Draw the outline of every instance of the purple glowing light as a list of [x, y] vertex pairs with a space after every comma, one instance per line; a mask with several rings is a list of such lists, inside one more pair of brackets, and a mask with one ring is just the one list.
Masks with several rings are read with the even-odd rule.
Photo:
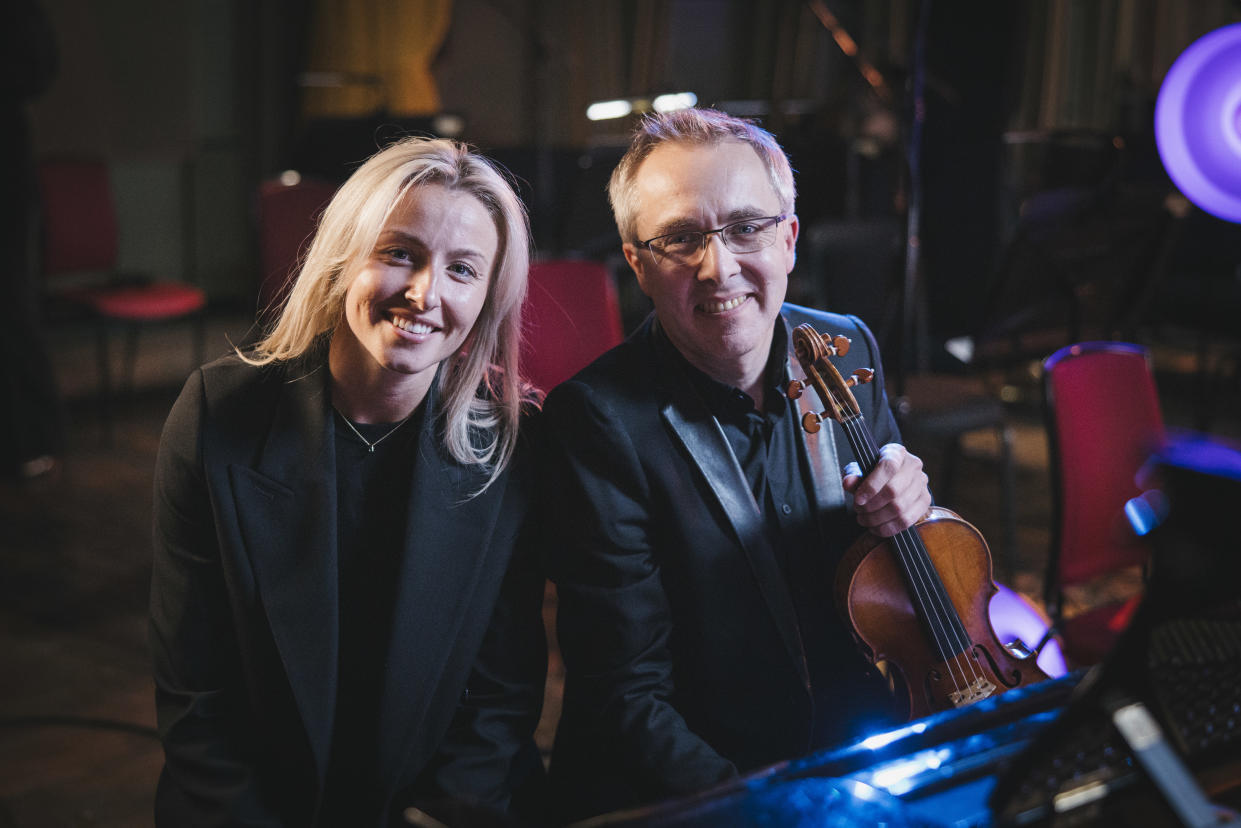
[[1203, 210], [1229, 221], [1241, 222], [1241, 26], [1241, 22], [1208, 33], [1189, 46], [1172, 65], [1161, 86], [1155, 109], [1156, 141], [1164, 167], [1180, 191]]
[[[1005, 644], [1018, 639], [1031, 649], [1041, 641], [1050, 624], [1050, 620], [1034, 604], [1019, 593], [997, 582], [998, 591], [990, 600], [989, 610], [992, 627], [1001, 644]], [[1047, 676], [1054, 678], [1062, 676], [1068, 672], [1066, 660], [1056, 639], [1048, 640], [1036, 659], [1037, 664]]]

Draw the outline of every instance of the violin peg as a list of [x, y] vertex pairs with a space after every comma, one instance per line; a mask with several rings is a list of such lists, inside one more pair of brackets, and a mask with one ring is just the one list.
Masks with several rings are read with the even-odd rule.
[[795, 379], [790, 381], [787, 387], [786, 392], [787, 397], [791, 400], [796, 400], [800, 398], [806, 386], [804, 381]]
[[807, 433], [814, 434], [820, 430], [822, 418], [821, 415], [811, 412], [807, 412], [803, 415], [802, 422], [802, 426]]
[[848, 354], [852, 341], [842, 335], [837, 335], [832, 338], [832, 344], [836, 356], [844, 356]]
[[855, 370], [845, 382], [846, 387], [853, 387], [857, 385], [869, 383], [873, 378], [874, 373], [872, 369], [866, 368], [860, 368]]

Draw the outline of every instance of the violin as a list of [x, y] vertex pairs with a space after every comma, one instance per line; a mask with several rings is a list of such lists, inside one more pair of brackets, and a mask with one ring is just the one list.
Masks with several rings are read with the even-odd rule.
[[[946, 508], [934, 507], [918, 523], [888, 539], [866, 532], [844, 554], [836, 572], [835, 595], [837, 606], [867, 658], [887, 675], [899, 693], [907, 695], [909, 720], [964, 706], [1012, 689], [1049, 678], [1036, 664], [1036, 655], [1018, 641], [1006, 648], [998, 641], [990, 621], [989, 600], [997, 592], [988, 545], [978, 529]], [[845, 380], [828, 358], [847, 354], [851, 340], [839, 335], [829, 340], [805, 323], [793, 331], [793, 348], [807, 379], [791, 381], [787, 392], [790, 399], [798, 399], [809, 384], [826, 408], [820, 413], [808, 411], [801, 420], [805, 431], [815, 434], [828, 416], [840, 424], [865, 476], [878, 464], [879, 450], [850, 388], [873, 379], [872, 369], [857, 369]]]

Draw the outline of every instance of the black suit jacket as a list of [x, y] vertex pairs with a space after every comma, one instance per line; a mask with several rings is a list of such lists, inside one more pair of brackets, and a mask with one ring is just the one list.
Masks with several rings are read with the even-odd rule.
[[[551, 393], [544, 406], [548, 499], [555, 504], [556, 542], [549, 546], [548, 566], [559, 593], [559, 637], [567, 668], [564, 708], [551, 765], [552, 796], [566, 819], [695, 791], [738, 773], [809, 752], [813, 716], [837, 712], [815, 710], [792, 597], [763, 528], [763, 517], [722, 431], [676, 365], [659, 358], [653, 316], [626, 341]], [[859, 319], [784, 306], [788, 325], [810, 322], [823, 333], [847, 335], [854, 343], [849, 354], [835, 363], [845, 375], [858, 366], [877, 370], [873, 383], [855, 389], [859, 404], [880, 445], [900, 439], [886, 399], [876, 342]], [[823, 553], [837, 556], [860, 532], [840, 482], [842, 466], [854, 459], [839, 425], [831, 421], [806, 445], [818, 473], [811, 500], [830, 548]]]
[[[159, 730], [167, 753], [156, 796], [157, 822], [162, 825], [314, 825], [332, 735], [338, 658], [335, 448], [324, 362], [306, 362], [256, 368], [228, 356], [192, 374], [168, 418], [161, 442], [155, 481], [154, 567], [150, 619]], [[526, 465], [521, 458], [481, 496], [465, 499], [484, 482], [480, 472], [451, 460], [437, 435], [435, 391], [430, 392], [418, 445], [381, 711], [380, 788], [392, 816], [411, 800], [462, 798], [488, 808], [504, 809], [520, 756], [527, 756], [541, 700], [545, 660], [539, 611], [543, 581], [517, 542], [526, 510]]]

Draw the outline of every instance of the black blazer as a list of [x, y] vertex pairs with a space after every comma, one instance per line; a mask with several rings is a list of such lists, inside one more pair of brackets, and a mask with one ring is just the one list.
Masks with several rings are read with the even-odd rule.
[[[544, 407], [547, 498], [555, 504], [557, 541], [548, 548], [548, 567], [559, 593], [559, 638], [567, 669], [564, 706], [551, 765], [552, 798], [567, 819], [696, 791], [737, 773], [807, 753], [810, 747], [813, 701], [792, 598], [764, 530], [762, 516], [722, 431], [676, 367], [657, 357], [653, 316], [623, 343], [551, 393]], [[843, 374], [862, 366], [877, 370], [873, 383], [854, 390], [879, 444], [900, 439], [886, 399], [876, 342], [859, 319], [785, 305], [784, 316], [790, 326], [809, 321], [820, 331], [852, 338], [851, 353], [836, 363]], [[820, 482], [811, 497], [832, 555], [838, 555], [862, 531], [846, 507], [840, 469], [854, 457], [838, 424], [831, 422], [806, 443]]]
[[[158, 724], [167, 757], [156, 795], [156, 822], [162, 825], [314, 825], [332, 735], [337, 673], [337, 593], [335, 447], [324, 362], [255, 368], [229, 356], [203, 367], [189, 378], [164, 427], [155, 477], [154, 566], [150, 618]], [[520, 458], [482, 496], [463, 499], [483, 482], [481, 472], [450, 459], [437, 436], [435, 391], [428, 397], [412, 480], [407, 532], [381, 708], [380, 788], [394, 818], [409, 801], [460, 797], [488, 808], [503, 809], [521, 757], [529, 757], [542, 694], [545, 655], [540, 616], [543, 578], [517, 541], [527, 506], [526, 463]]]

